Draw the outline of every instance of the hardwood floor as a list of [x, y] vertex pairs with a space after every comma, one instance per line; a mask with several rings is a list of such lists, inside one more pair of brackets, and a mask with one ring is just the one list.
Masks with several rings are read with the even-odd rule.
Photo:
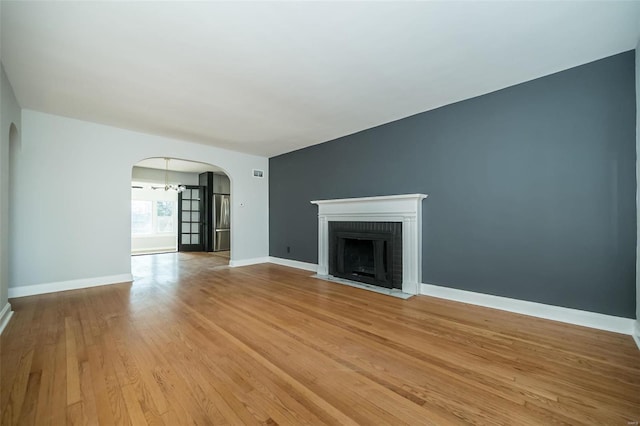
[[225, 258], [203, 254], [165, 254], [133, 258], [134, 285], [128, 283], [10, 300], [16, 313], [1, 338], [1, 389], [0, 402], [2, 425], [125, 424], [137, 425], [342, 424], [503, 424], [507, 425], [586, 424], [626, 425], [640, 420], [640, 352], [631, 337], [421, 296], [403, 300], [311, 278], [309, 272], [270, 264], [228, 269]]

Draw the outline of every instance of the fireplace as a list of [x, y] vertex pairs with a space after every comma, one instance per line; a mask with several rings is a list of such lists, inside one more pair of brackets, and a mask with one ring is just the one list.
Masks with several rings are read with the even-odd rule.
[[390, 288], [402, 289], [402, 224], [398, 222], [329, 222], [329, 274], [332, 276], [379, 286]]
[[[401, 283], [400, 289], [406, 294], [418, 294], [422, 276], [422, 202], [427, 196], [423, 194], [402, 194], [384, 196], [310, 201], [318, 206], [318, 264], [317, 273], [319, 277], [330, 277], [335, 269], [330, 274], [330, 252], [331, 240], [329, 236], [329, 229], [335, 222], [357, 222], [366, 223], [393, 222], [400, 225], [400, 232], [393, 237], [394, 241], [391, 247], [393, 268], [392, 276], [396, 274], [396, 259], [399, 255], [400, 272], [399, 279]], [[389, 253], [385, 254], [384, 247], [380, 255], [380, 243], [373, 242], [373, 253], [366, 256], [359, 254], [363, 257], [380, 256], [389, 263]], [[359, 275], [375, 279], [382, 275], [374, 266], [374, 270], [355, 271]], [[349, 242], [356, 245], [355, 249], [360, 250], [365, 243]], [[393, 276], [391, 277], [392, 286], [398, 285]], [[396, 246], [396, 239], [401, 241]], [[372, 230], [376, 233], [380, 230]], [[379, 234], [375, 238], [381, 238]], [[354, 280], [352, 275], [349, 279]], [[376, 253], [376, 243], [378, 248]], [[351, 232], [346, 230], [342, 232]]]

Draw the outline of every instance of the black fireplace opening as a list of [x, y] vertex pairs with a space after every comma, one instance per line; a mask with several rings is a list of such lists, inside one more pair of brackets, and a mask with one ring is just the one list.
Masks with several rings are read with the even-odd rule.
[[391, 222], [329, 222], [329, 274], [333, 276], [389, 288], [402, 288], [402, 246], [401, 223]]

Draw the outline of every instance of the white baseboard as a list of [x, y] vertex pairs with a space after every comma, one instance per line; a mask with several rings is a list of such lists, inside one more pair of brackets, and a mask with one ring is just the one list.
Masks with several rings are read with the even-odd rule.
[[422, 283], [420, 290], [421, 294], [481, 306], [562, 322], [608, 331], [632, 335], [635, 321], [636, 320], [569, 308], [561, 307], [485, 294]]
[[127, 282], [132, 282], [133, 278], [131, 274], [116, 275], [66, 281], [16, 287], [9, 287], [9, 298], [15, 298], [48, 293], [71, 290], [86, 288], [105, 285]]
[[315, 272], [317, 273], [318, 265], [316, 264], [309, 263], [298, 261], [293, 260], [270, 256], [267, 260], [271, 263], [295, 268]]
[[232, 267], [236, 267], [247, 266], [257, 264], [266, 263], [270, 262], [268, 257], [258, 257], [260, 258], [255, 258], [239, 260], [230, 260], [229, 262], [229, 266]]
[[148, 253], [150, 254], [155, 253], [176, 252], [177, 250], [176, 246], [172, 246], [168, 247], [156, 247], [150, 248], [132, 249], [132, 254], [144, 254]]
[[10, 303], [7, 302], [0, 313], [0, 336], [8, 324], [13, 314]]
[[632, 335], [636, 344], [638, 347], [639, 350], [640, 348], [640, 318], [635, 321], [635, 322], [633, 335]]
[[257, 264], [268, 263], [272, 263], [295, 268], [310, 271], [317, 272], [317, 265], [309, 263], [286, 259], [275, 257], [267, 256], [269, 257], [264, 257], [254, 258], [242, 260], [232, 260], [228, 263], [230, 267], [236, 267], [247, 266]]

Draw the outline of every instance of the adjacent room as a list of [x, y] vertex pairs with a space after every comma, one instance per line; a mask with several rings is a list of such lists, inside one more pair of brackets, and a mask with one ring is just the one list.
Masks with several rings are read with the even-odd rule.
[[359, 424], [366, 425], [527, 424], [638, 424], [640, 420], [640, 315], [638, 174], [640, 58], [640, 1], [521, 2], [31, 2], [0, 0], [0, 421], [1, 425]]
[[219, 256], [229, 258], [231, 226], [230, 214], [231, 198], [231, 181], [224, 171], [213, 165], [190, 161], [167, 158], [150, 158], [139, 162], [132, 168], [131, 197], [131, 254], [135, 255], [174, 252], [214, 252]]

